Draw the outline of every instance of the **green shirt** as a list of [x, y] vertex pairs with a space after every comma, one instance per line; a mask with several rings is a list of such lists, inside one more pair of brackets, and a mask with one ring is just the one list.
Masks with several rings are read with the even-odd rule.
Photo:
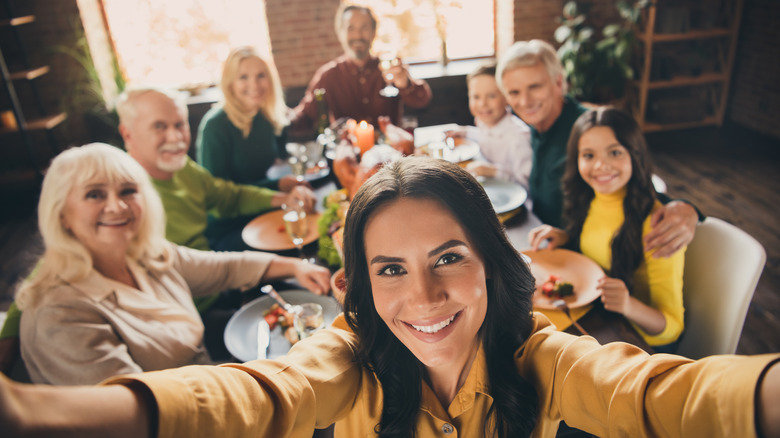
[[199, 126], [196, 144], [197, 162], [214, 176], [238, 183], [278, 189], [278, 180], [270, 180], [266, 178], [266, 173], [280, 155], [278, 140], [271, 124], [260, 112], [254, 117], [249, 135], [244, 139], [242, 132], [229, 120], [221, 105], [210, 109], [204, 116]]
[[271, 198], [278, 192], [265, 188], [237, 184], [213, 176], [205, 169], [193, 161], [188, 159], [187, 163], [183, 169], [175, 173], [172, 179], [168, 180], [151, 179], [162, 200], [166, 214], [166, 239], [174, 243], [201, 250], [210, 250], [205, 233], [208, 214], [221, 218], [255, 214], [271, 209]]
[[544, 223], [561, 228], [563, 201], [562, 181], [566, 165], [566, 149], [572, 127], [577, 118], [588, 110], [572, 98], [567, 96], [560, 115], [547, 132], [539, 132], [531, 125], [531, 145], [533, 153], [533, 163], [529, 181], [529, 190], [533, 205], [533, 213]]

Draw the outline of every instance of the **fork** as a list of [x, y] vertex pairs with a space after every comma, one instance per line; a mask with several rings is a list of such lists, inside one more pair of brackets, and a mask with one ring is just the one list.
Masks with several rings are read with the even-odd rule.
[[584, 335], [590, 336], [588, 332], [571, 316], [570, 310], [568, 306], [564, 300], [558, 299], [551, 304], [563, 312], [569, 319], [576, 328]]
[[270, 296], [281, 305], [284, 310], [290, 313], [295, 313], [300, 312], [301, 306], [297, 305], [292, 305], [286, 302], [281, 296], [275, 289], [272, 285], [266, 285], [261, 287], [261, 292]]

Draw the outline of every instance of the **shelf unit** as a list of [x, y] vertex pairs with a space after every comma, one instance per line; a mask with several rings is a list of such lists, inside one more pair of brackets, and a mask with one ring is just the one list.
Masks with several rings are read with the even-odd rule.
[[[6, 47], [12, 46], [16, 52], [7, 58], [0, 45], [0, 74], [7, 99], [3, 99], [4, 104], [0, 107], [0, 111], [7, 114], [1, 121], [5, 122], [0, 126], [0, 135], [7, 136], [17, 133], [30, 163], [30, 168], [1, 169], [0, 181], [9, 182], [36, 178], [41, 179], [47, 164], [40, 158], [33, 137], [33, 132], [43, 132], [53, 155], [59, 153], [60, 149], [52, 130], [68, 118], [66, 113], [57, 113], [51, 114], [46, 111], [38, 89], [37, 79], [50, 72], [49, 66], [31, 66], [18, 28], [35, 22], [35, 15], [16, 16], [10, 0], [3, 0], [7, 18], [0, 19], [0, 28], [6, 28], [12, 35]], [[32, 100], [25, 106], [18, 96], [15, 83], [25, 83], [29, 88]], [[11, 141], [2, 141], [4, 147], [15, 143]], [[8, 152], [0, 150], [0, 155]]]
[[[639, 79], [633, 82], [636, 91], [633, 107], [635, 116], [644, 132], [681, 129], [709, 125], [721, 125], [724, 117], [735, 54], [743, 0], [701, 0], [695, 3], [658, 0], [644, 11], [637, 30], [637, 37], [641, 46], [637, 69], [640, 73]], [[702, 71], [669, 68], [667, 72], [659, 74], [667, 64], [674, 64], [675, 57], [668, 54], [675, 54], [679, 64], [695, 64], [695, 56], [685, 56], [685, 50], [710, 48], [711, 66], [699, 69]], [[701, 28], [694, 28], [692, 12], [706, 13], [708, 19], [697, 23]], [[664, 107], [677, 109], [682, 115], [679, 120], [674, 120], [674, 111], [667, 112], [669, 119], [663, 120]], [[694, 110], [685, 112], [685, 102]]]

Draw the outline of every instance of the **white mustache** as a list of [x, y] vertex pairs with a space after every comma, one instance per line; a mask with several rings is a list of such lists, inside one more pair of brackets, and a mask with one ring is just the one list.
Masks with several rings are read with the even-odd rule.
[[188, 148], [188, 145], [184, 142], [178, 142], [174, 143], [167, 143], [160, 147], [159, 150], [161, 152], [175, 153], [179, 152]]

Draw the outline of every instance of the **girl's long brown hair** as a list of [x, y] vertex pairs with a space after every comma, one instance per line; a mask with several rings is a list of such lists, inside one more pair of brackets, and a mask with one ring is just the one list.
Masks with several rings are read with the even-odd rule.
[[567, 147], [567, 162], [563, 181], [564, 201], [563, 218], [566, 230], [571, 238], [570, 245], [575, 250], [580, 250], [580, 236], [591, 202], [595, 195], [593, 190], [582, 178], [578, 169], [579, 143], [581, 136], [592, 127], [602, 126], [610, 128], [620, 144], [626, 148], [631, 158], [632, 174], [627, 184], [625, 198], [623, 204], [624, 222], [613, 238], [611, 245], [612, 251], [610, 277], [622, 279], [630, 291], [633, 275], [643, 259], [642, 228], [645, 218], [650, 214], [656, 198], [656, 193], [652, 183], [652, 164], [644, 137], [639, 126], [633, 118], [625, 112], [611, 107], [602, 107], [582, 114], [574, 124]]

